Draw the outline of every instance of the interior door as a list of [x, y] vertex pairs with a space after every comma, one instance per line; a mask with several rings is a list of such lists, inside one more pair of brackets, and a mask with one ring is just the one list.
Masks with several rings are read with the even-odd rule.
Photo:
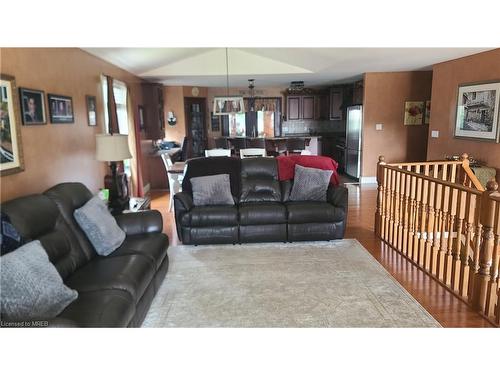
[[205, 151], [207, 142], [205, 121], [206, 117], [205, 108], [205, 98], [184, 98], [186, 110], [186, 135], [189, 145], [188, 158], [204, 156], [204, 151]]

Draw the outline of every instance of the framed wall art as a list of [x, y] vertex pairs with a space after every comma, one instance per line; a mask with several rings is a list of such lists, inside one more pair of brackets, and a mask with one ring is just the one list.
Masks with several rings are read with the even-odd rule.
[[45, 96], [44, 91], [25, 88], [20, 88], [19, 91], [20, 97], [21, 109], [22, 121], [23, 125], [42, 125], [46, 124], [45, 100]]
[[424, 109], [425, 102], [423, 101], [405, 101], [405, 106], [404, 125], [423, 125]]
[[494, 141], [498, 141], [499, 133], [500, 82], [495, 82], [491, 83], [475, 84], [460, 85], [458, 89], [455, 129], [454, 135], [458, 138], [464, 138]]
[[97, 120], [96, 101], [96, 97], [94, 96], [87, 95], [86, 97], [88, 124], [90, 126], [97, 126]]
[[48, 99], [50, 118], [50, 122], [54, 124], [65, 123], [74, 123], [73, 104], [71, 97], [53, 94], [48, 94]]
[[3, 176], [20, 172], [24, 170], [24, 164], [22, 148], [21, 133], [21, 118], [18, 105], [17, 90], [14, 77], [2, 74], [0, 74], [0, 130], [1, 134], [0, 155], [0, 175]]

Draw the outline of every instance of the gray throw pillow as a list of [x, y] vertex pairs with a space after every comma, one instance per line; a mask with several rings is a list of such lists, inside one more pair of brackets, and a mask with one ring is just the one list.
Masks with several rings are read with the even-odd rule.
[[313, 168], [304, 167], [297, 164], [295, 167], [295, 174], [292, 189], [289, 200], [292, 201], [321, 201], [326, 202], [327, 192], [331, 176], [334, 171], [328, 170], [324, 170]]
[[109, 212], [105, 203], [97, 196], [90, 199], [84, 206], [74, 211], [74, 216], [81, 229], [82, 229], [98, 254], [102, 256], [107, 256], [119, 247], [125, 239], [126, 235], [124, 231], [119, 227], [115, 219]]
[[40, 242], [36, 239], [5, 255], [0, 257], [0, 294], [2, 318], [11, 321], [19, 321], [51, 319], [58, 315], [72, 302], [78, 297], [77, 291], [71, 289], [66, 286], [54, 265], [50, 262], [47, 254]]
[[191, 178], [190, 181], [192, 186], [193, 198], [193, 202], [195, 206], [214, 205], [234, 205], [234, 200], [231, 193], [230, 182], [230, 178], [229, 174], [218, 174], [220, 175], [215, 175]]

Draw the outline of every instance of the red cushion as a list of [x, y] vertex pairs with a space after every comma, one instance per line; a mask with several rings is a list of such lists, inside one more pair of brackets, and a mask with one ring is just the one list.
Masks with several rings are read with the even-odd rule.
[[339, 185], [339, 177], [337, 172], [338, 164], [337, 162], [329, 157], [324, 156], [306, 155], [292, 155], [288, 156], [280, 156], [276, 158], [278, 162], [278, 167], [279, 181], [294, 179], [295, 165], [298, 164], [304, 167], [316, 168], [324, 170], [332, 170], [333, 172], [330, 181], [331, 184], [335, 186]]

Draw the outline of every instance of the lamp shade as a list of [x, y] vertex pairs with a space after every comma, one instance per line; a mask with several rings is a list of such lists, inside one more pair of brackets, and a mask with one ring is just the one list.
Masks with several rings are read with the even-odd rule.
[[132, 158], [129, 148], [128, 143], [128, 136], [121, 134], [96, 134], [96, 159], [100, 161], [109, 161], [107, 162], [121, 161]]

